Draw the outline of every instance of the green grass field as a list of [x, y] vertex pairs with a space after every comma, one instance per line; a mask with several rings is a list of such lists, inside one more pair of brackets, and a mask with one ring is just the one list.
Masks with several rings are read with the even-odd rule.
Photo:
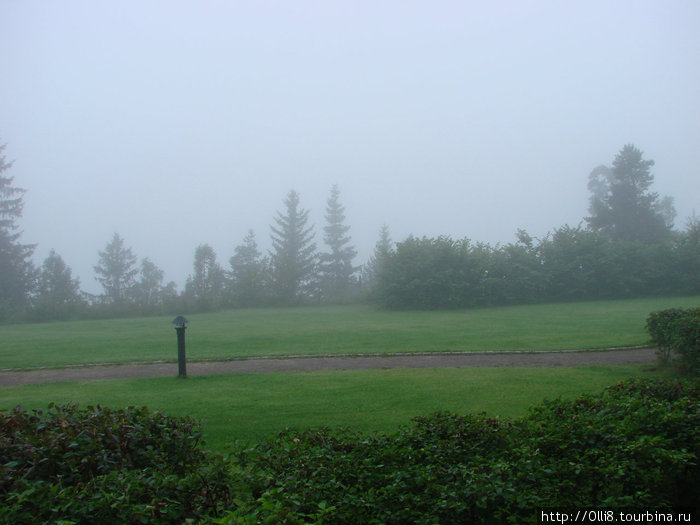
[[606, 386], [629, 377], [654, 374], [643, 367], [618, 366], [614, 367], [408, 369], [270, 373], [194, 376], [183, 380], [175, 378], [159, 378], [30, 385], [0, 388], [0, 409], [9, 409], [19, 404], [26, 408], [46, 408], [49, 402], [63, 403], [74, 402], [83, 406], [100, 404], [112, 407], [145, 406], [173, 415], [192, 416], [202, 421], [207, 447], [225, 453], [236, 440], [245, 444], [288, 427], [302, 429], [325, 426], [336, 427], [347, 426], [362, 432], [391, 432], [408, 423], [412, 417], [443, 410], [462, 414], [485, 412], [493, 416], [515, 417], [524, 414], [529, 406], [546, 398], [573, 397], [585, 392], [598, 392]]
[[[249, 442], [287, 427], [349, 426], [364, 432], [392, 432], [415, 416], [442, 410], [463, 413], [486, 411], [489, 415], [514, 417], [524, 414], [529, 406], [546, 398], [569, 397], [599, 390], [626, 377], [655, 374], [644, 367], [613, 366], [564, 368], [502, 368], [335, 371], [194, 376], [182, 381], [174, 377], [0, 387], [0, 409], [8, 409], [19, 404], [27, 408], [44, 408], [51, 402], [120, 407], [142, 405], [174, 415], [191, 415], [202, 422], [209, 447], [225, 453], [234, 441]], [[388, 312], [360, 306], [278, 309], [238, 310], [188, 316], [187, 359], [223, 359], [261, 356], [493, 350], [549, 350], [633, 346], [647, 343], [644, 321], [652, 310], [700, 305], [700, 296], [620, 301], [556, 304], [434, 312]], [[176, 360], [176, 340], [170, 316], [148, 318], [0, 326], [0, 369], [29, 369], [42, 366], [57, 367], [78, 364]]]
[[[649, 312], [666, 308], [698, 306], [700, 297], [684, 297], [488, 308], [455, 311], [395, 312], [376, 310], [366, 306], [233, 310], [207, 314], [187, 315], [191, 321], [187, 333], [187, 359], [221, 359], [300, 354], [343, 354], [443, 351], [586, 349], [645, 344], [649, 339], [643, 327]], [[170, 316], [144, 318], [0, 326], [0, 369], [25, 369], [37, 367], [57, 367], [79, 364], [167, 360], [176, 361], [176, 339]]]

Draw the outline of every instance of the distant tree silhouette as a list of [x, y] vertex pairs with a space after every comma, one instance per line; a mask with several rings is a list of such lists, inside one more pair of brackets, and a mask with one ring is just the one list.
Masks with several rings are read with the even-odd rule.
[[393, 244], [390, 235], [388, 226], [386, 224], [381, 227], [379, 234], [379, 238], [375, 245], [373, 253], [367, 263], [363, 266], [361, 275], [363, 288], [367, 288], [371, 289], [377, 282], [377, 278], [380, 272], [384, 262], [389, 254], [391, 253]]
[[623, 240], [649, 242], [657, 242], [669, 237], [675, 213], [670, 196], [660, 200], [657, 193], [648, 190], [655, 179], [649, 169], [654, 165], [654, 160], [644, 160], [642, 152], [629, 143], [616, 155], [611, 168], [604, 166], [597, 167], [590, 173], [588, 186], [591, 193], [589, 211], [591, 215], [585, 219], [591, 228], [606, 234], [615, 240]]
[[36, 271], [31, 260], [36, 245], [26, 245], [19, 242], [21, 235], [17, 222], [22, 216], [24, 190], [13, 186], [14, 178], [3, 174], [12, 167], [12, 162], [7, 162], [4, 153], [6, 145], [1, 143], [0, 148], [0, 319], [22, 314], [29, 303], [30, 295], [34, 289], [36, 281]]
[[321, 254], [319, 267], [321, 291], [324, 299], [331, 302], [340, 301], [345, 297], [356, 282], [355, 275], [359, 267], [353, 266], [353, 260], [358, 253], [351, 244], [351, 238], [348, 234], [350, 227], [345, 224], [345, 217], [344, 208], [340, 202], [340, 191], [337, 184], [333, 184], [327, 204], [325, 217], [326, 223], [324, 230], [324, 241], [330, 251]]
[[195, 252], [193, 267], [193, 274], [188, 278], [185, 289], [185, 294], [188, 300], [193, 302], [193, 307], [201, 311], [209, 311], [218, 308], [222, 304], [225, 286], [225, 273], [216, 260], [216, 254], [213, 248], [207, 244], [203, 244], [198, 246]]
[[309, 212], [300, 208], [299, 195], [292, 189], [284, 200], [286, 210], [284, 214], [279, 212], [271, 229], [272, 250], [271, 254], [272, 274], [272, 291], [277, 302], [286, 305], [296, 304], [306, 297], [314, 296], [316, 292], [316, 274], [317, 264], [316, 245], [313, 241], [315, 234], [312, 226], [307, 226]]
[[262, 258], [262, 255], [258, 248], [254, 232], [250, 229], [242, 244], [234, 248], [234, 255], [230, 258], [231, 276], [230, 285], [231, 301], [234, 306], [246, 307], [262, 305], [265, 300], [268, 261]]
[[54, 319], [52, 320], [66, 319], [72, 316], [83, 304], [81, 297], [79, 278], [72, 278], [72, 272], [61, 257], [52, 249], [49, 255], [44, 261], [40, 270], [37, 289], [37, 294], [33, 301], [34, 305], [32, 317], [41, 320]]
[[148, 258], [143, 258], [141, 262], [138, 275], [138, 279], [135, 283], [132, 290], [132, 294], [134, 301], [144, 313], [151, 313], [159, 311], [163, 301], [163, 293], [164, 289], [163, 285], [164, 273], [159, 267]]
[[129, 301], [138, 271], [136, 264], [137, 258], [133, 253], [131, 249], [124, 246], [124, 241], [116, 232], [111, 241], [107, 245], [104, 251], [100, 251], [98, 264], [93, 267], [96, 274], [96, 279], [102, 286], [106, 296], [111, 303], [118, 304], [123, 304]]

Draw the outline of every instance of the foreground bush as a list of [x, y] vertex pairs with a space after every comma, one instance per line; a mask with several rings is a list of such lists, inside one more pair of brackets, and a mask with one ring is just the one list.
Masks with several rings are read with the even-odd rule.
[[657, 345], [659, 358], [662, 364], [668, 364], [673, 357], [682, 372], [689, 375], [700, 375], [700, 308], [691, 308], [685, 309], [674, 308], [650, 313], [645, 324], [653, 344]]
[[272, 440], [240, 453], [238, 459], [250, 495], [223, 523], [298, 523], [323, 521], [331, 523], [535, 523], [535, 508], [596, 506], [663, 509], [694, 505], [700, 498], [698, 456], [700, 452], [700, 383], [687, 380], [639, 381], [620, 383], [598, 396], [584, 396], [572, 401], [550, 401], [533, 408], [526, 417], [515, 421], [477, 416], [458, 416], [442, 413], [418, 419], [394, 436], [363, 437], [350, 431], [285, 431]]
[[201, 450], [201, 433], [192, 419], [172, 418], [140, 408], [114, 410], [97, 406], [79, 410], [76, 406], [50, 406], [48, 411], [27, 412], [17, 408], [0, 416], [0, 523], [38, 523], [65, 520], [69, 523], [181, 523], [186, 519], [217, 515], [224, 508], [229, 508], [231, 502], [229, 470], [221, 458]]
[[121, 410], [51, 406], [47, 412], [14, 410], [0, 415], [0, 523], [214, 523], [225, 524], [290, 523], [536, 523], [536, 509], [609, 507], [662, 510], [695, 505], [700, 499], [700, 466], [700, 379], [670, 379], [662, 380], [631, 380], [615, 385], [599, 395], [546, 402], [532, 408], [528, 415], [517, 420], [440, 413], [415, 419], [411, 425], [392, 435], [363, 435], [347, 430], [284, 431], [277, 437], [236, 453], [234, 465], [202, 450], [198, 427], [191, 419], [172, 418], [140, 408]]

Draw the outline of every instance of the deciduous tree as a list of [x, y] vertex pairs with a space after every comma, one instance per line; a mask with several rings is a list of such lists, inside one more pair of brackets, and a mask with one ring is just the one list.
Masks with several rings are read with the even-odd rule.
[[680, 289], [689, 294], [696, 294], [700, 293], [700, 219], [694, 215], [687, 222], [685, 230], [679, 234], [676, 240], [675, 245], [676, 260], [674, 266], [677, 273], [677, 277], [681, 284]]
[[194, 301], [194, 307], [201, 311], [209, 311], [218, 308], [222, 303], [224, 293], [225, 281], [225, 275], [223, 270], [219, 265], [216, 259], [216, 254], [213, 248], [207, 244], [203, 244], [198, 246], [195, 252], [193, 267], [193, 273], [189, 278], [186, 284], [185, 293], [188, 299]]
[[377, 300], [386, 307], [394, 309], [437, 309], [462, 308], [479, 304], [482, 297], [482, 282], [484, 275], [479, 256], [473, 257], [473, 249], [468, 239], [454, 240], [448, 237], [428, 238], [410, 237], [396, 245], [396, 250], [389, 254], [384, 261], [378, 277]]
[[38, 281], [37, 294], [34, 300], [34, 308], [33, 317], [41, 320], [56, 319], [66, 319], [73, 315], [83, 303], [80, 294], [80, 284], [78, 278], [73, 278], [71, 270], [60, 256], [52, 249], [49, 255], [44, 261], [40, 270]]
[[616, 155], [611, 168], [599, 166], [590, 173], [588, 186], [591, 193], [589, 211], [592, 216], [585, 218], [591, 228], [603, 232], [615, 240], [623, 240], [647, 242], [658, 242], [667, 238], [671, 230], [675, 213], [670, 196], [659, 200], [658, 194], [649, 190], [654, 180], [650, 170], [654, 164], [654, 160], [644, 160], [642, 152], [629, 143]]
[[157, 311], [162, 306], [163, 298], [163, 286], [164, 272], [148, 258], [143, 258], [139, 270], [139, 280], [133, 285], [132, 295], [135, 302], [144, 312], [151, 313]]
[[116, 233], [106, 247], [104, 251], [100, 251], [98, 264], [94, 268], [97, 280], [102, 286], [108, 300], [112, 303], [124, 304], [131, 295], [138, 269], [136, 265], [137, 258], [130, 248], [125, 247], [123, 239]]
[[242, 307], [259, 306], [264, 302], [266, 284], [267, 262], [259, 251], [254, 232], [251, 229], [241, 244], [234, 249], [234, 255], [230, 258], [231, 276], [231, 298], [233, 305]]

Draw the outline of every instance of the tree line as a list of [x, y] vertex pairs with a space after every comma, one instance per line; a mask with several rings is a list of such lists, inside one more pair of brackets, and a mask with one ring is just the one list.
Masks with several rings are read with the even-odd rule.
[[[359, 267], [352, 264], [357, 252], [352, 245], [338, 186], [333, 184], [327, 203], [323, 233], [324, 250], [318, 251], [313, 225], [309, 225], [309, 210], [302, 209], [298, 193], [291, 189], [284, 201], [284, 211], [278, 212], [271, 227], [272, 250], [265, 257], [258, 247], [255, 234], [251, 229], [240, 245], [236, 246], [227, 266], [220, 265], [213, 247], [203, 243], [195, 249], [192, 271], [180, 293], [173, 281], [164, 284], [164, 272], [149, 258], [139, 259], [117, 232], [99, 253], [93, 271], [104, 292], [96, 295], [81, 291], [79, 279], [73, 277], [71, 269], [53, 249], [40, 268], [35, 268], [30, 260], [36, 245], [23, 245], [18, 242], [17, 221], [21, 216], [23, 190], [11, 186], [12, 178], [4, 177], [0, 179], [0, 195], [13, 197], [12, 205], [7, 198], [0, 212], [8, 218], [1, 231], [5, 235], [0, 246], [2, 285], [9, 284], [14, 275], [14, 289], [2, 287], [0, 301], [0, 320], [48, 320], [187, 312], [203, 312], [233, 307], [284, 306], [307, 304], [334, 304], [357, 300], [360, 289]], [[11, 166], [1, 157], [0, 174]], [[6, 252], [14, 257], [5, 257]]]
[[372, 257], [362, 266], [355, 265], [356, 254], [337, 185], [332, 186], [325, 210], [321, 250], [317, 245], [315, 227], [308, 222], [309, 211], [302, 208], [299, 194], [292, 190], [287, 195], [270, 228], [271, 250], [263, 256], [252, 229], [223, 266], [212, 247], [204, 243], [195, 249], [192, 271], [180, 292], [174, 282], [164, 283], [164, 273], [150, 258], [139, 259], [117, 233], [98, 254], [94, 272], [104, 291], [98, 295], [85, 294], [61, 257], [53, 249], [39, 269], [30, 261], [36, 245], [21, 243], [17, 224], [22, 215], [24, 190], [12, 186], [13, 178], [3, 175], [13, 164], [5, 160], [3, 144], [0, 148], [0, 320], [40, 320], [205, 311], [236, 307], [287, 306], [306, 304], [333, 304], [367, 301], [391, 309], [457, 308], [552, 301], [603, 299], [656, 295], [700, 293], [700, 222], [693, 216], [682, 231], [672, 229], [675, 216], [672, 199], [651, 191], [653, 160], [645, 160], [641, 151], [631, 144], [623, 147], [609, 166], [598, 166], [589, 174], [589, 215], [576, 227], [566, 225], [555, 229], [541, 239], [532, 238], [525, 230], [517, 230], [517, 242], [494, 246], [465, 239], [412, 237], [393, 244], [387, 226], [382, 227]]
[[633, 145], [625, 145], [615, 157], [611, 166], [600, 165], [589, 174], [589, 216], [584, 218], [585, 225], [558, 227], [541, 239], [533, 239], [525, 230], [517, 230], [517, 242], [495, 247], [467, 239], [455, 240], [445, 237], [419, 239], [411, 237], [400, 243], [385, 256], [373, 295], [377, 302], [386, 308], [450, 308], [543, 302], [625, 298], [661, 295], [687, 295], [700, 293], [700, 222], [693, 216], [682, 231], [673, 230], [675, 212], [671, 197], [661, 197], [650, 189], [654, 179], [650, 171], [655, 162], [643, 158], [642, 152]]
[[536, 242], [524, 231], [519, 232], [517, 242], [495, 247], [480, 243], [473, 244], [467, 239], [454, 240], [448, 237], [428, 238], [410, 238], [397, 244], [385, 260], [372, 296], [377, 303], [389, 309], [438, 309], [569, 301], [600, 300], [656, 296], [700, 294], [700, 222], [694, 220], [685, 232], [678, 232], [665, 243], [647, 244], [636, 241], [621, 240], [613, 241], [601, 232], [581, 227], [562, 226]]

